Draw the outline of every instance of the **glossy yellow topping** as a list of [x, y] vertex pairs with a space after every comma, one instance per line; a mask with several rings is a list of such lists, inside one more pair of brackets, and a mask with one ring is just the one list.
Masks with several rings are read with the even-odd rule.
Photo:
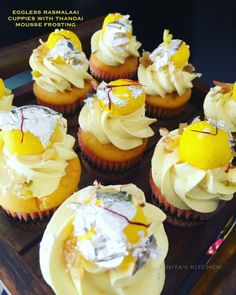
[[30, 132], [28, 131], [23, 133], [21, 130], [11, 130], [9, 131], [3, 131], [2, 135], [3, 137], [4, 145], [10, 152], [14, 154], [25, 155], [31, 155], [40, 154], [44, 152], [44, 149], [39, 139]]
[[[140, 232], [142, 231], [145, 237], [147, 234], [147, 227], [144, 226], [148, 224], [148, 223], [143, 211], [143, 210], [140, 206], [136, 206], [137, 210], [135, 215], [133, 219], [130, 221], [133, 223], [130, 223], [125, 227], [124, 232], [127, 239], [130, 243], [135, 244], [139, 242], [141, 237]], [[138, 224], [133, 224], [136, 223]]]
[[78, 51], [82, 51], [82, 46], [80, 41], [76, 34], [70, 31], [61, 29], [60, 31], [56, 31], [51, 33], [46, 43], [45, 44], [49, 50], [50, 49], [53, 48], [56, 44], [59, 41], [63, 38], [65, 38], [69, 40], [75, 46]]
[[179, 148], [181, 159], [186, 162], [195, 167], [202, 169], [211, 169], [224, 166], [231, 160], [232, 156], [232, 152], [229, 141], [229, 134], [225, 130], [216, 128], [206, 121], [199, 121], [187, 126], [180, 138]]
[[236, 81], [233, 86], [233, 90], [232, 97], [236, 102]]
[[5, 86], [3, 81], [0, 77], [0, 99], [4, 96], [5, 92]]
[[172, 62], [174, 63], [177, 68], [181, 68], [186, 65], [187, 62], [189, 58], [190, 54], [189, 47], [185, 44], [187, 43], [183, 42], [182, 43], [176, 53], [171, 58]]
[[[35, 135], [28, 131], [24, 132], [23, 133], [20, 129], [16, 130], [2, 131], [2, 137], [4, 144], [4, 145], [11, 153], [21, 155], [31, 155], [42, 154], [45, 150], [41, 142]], [[61, 134], [59, 125], [57, 125], [53, 134], [50, 140], [51, 143], [62, 140], [61, 139]]]
[[124, 272], [126, 272], [131, 266], [132, 268], [135, 262], [135, 258], [130, 254], [126, 256], [123, 261], [118, 267], [116, 270], [117, 274]]
[[[117, 103], [111, 102], [109, 106], [105, 105], [103, 105], [106, 110], [118, 115], [126, 115], [131, 113], [135, 111], [141, 107], [145, 102], [146, 95], [140, 84], [136, 81], [131, 80], [127, 79], [118, 79], [120, 80], [113, 81], [107, 84], [110, 89], [107, 96], [111, 97], [111, 94], [119, 99], [121, 103]], [[134, 86], [140, 89], [141, 90], [139, 95], [135, 96], [131, 89], [127, 86]]]
[[[122, 15], [119, 13], [111, 13], [113, 14], [109, 14], [105, 17], [102, 28], [102, 33], [104, 34], [108, 24], [110, 23], [114, 23], [118, 21], [122, 18]], [[130, 37], [132, 34], [132, 32], [127, 32], [127, 36]]]
[[117, 20], [118, 22], [120, 18], [121, 20], [122, 15], [119, 13], [111, 13], [113, 14], [108, 14], [105, 18], [103, 22], [103, 24], [102, 28], [103, 32], [104, 32], [107, 26], [107, 24], [116, 22]]
[[60, 124], [57, 124], [53, 134], [52, 135], [50, 141], [52, 143], [56, 142], [61, 141], [63, 137], [60, 126], [58, 125]]
[[[176, 52], [176, 53], [171, 56], [171, 60], [175, 65], [177, 68], [181, 68], [186, 65], [190, 55], [190, 51], [189, 48], [183, 40], [181, 44], [179, 47]], [[165, 46], [170, 46], [173, 37], [172, 34], [169, 34], [169, 30], [164, 30], [163, 38], [163, 42]]]

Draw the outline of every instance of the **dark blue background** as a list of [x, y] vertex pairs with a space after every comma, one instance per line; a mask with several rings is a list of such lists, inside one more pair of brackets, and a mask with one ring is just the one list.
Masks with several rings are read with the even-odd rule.
[[130, 14], [133, 21], [134, 28], [134, 32], [139, 40], [143, 43], [143, 48], [147, 50], [153, 50], [162, 40], [163, 28], [169, 28], [175, 37], [185, 40], [191, 46], [191, 56], [190, 60], [197, 70], [203, 74], [202, 80], [212, 86], [212, 80], [218, 80], [228, 82], [234, 82], [236, 79], [236, 60], [235, 56], [236, 48], [236, 0], [215, 1], [211, 0], [201, 1], [170, 1], [160, 0], [152, 1], [145, 0], [129, 1], [121, 0], [117, 1], [99, 0], [9, 0], [1, 0], [0, 6], [0, 18], [1, 22], [0, 31], [1, 35], [0, 42], [0, 47], [19, 42], [49, 31], [51, 29], [24, 28], [15, 28], [13, 24], [7, 21], [7, 17], [11, 12], [12, 9], [79, 9], [82, 17], [87, 20], [97, 16], [104, 15], [110, 12], [118, 12]]

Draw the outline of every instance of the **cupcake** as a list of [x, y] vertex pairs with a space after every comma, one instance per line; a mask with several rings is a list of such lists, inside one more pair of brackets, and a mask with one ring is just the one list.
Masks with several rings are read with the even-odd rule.
[[33, 86], [33, 90], [39, 104], [49, 107], [64, 114], [69, 114], [74, 112], [83, 105], [83, 101], [88, 93], [92, 91], [91, 78], [87, 71], [89, 66], [89, 63], [82, 49], [81, 43], [78, 37], [72, 32], [64, 30], [55, 30], [55, 32], [51, 33], [47, 41], [43, 43], [41, 40], [41, 45], [33, 51], [29, 61], [32, 70], [32, 75], [35, 82]]
[[91, 295], [106, 294], [112, 295], [119, 294], [127, 295], [132, 294], [141, 295], [145, 294], [156, 295], [161, 293], [165, 279], [165, 271], [164, 260], [168, 250], [168, 240], [162, 223], [165, 218], [165, 214], [153, 205], [146, 203], [143, 192], [133, 184], [104, 186], [97, 185], [87, 187], [74, 194], [60, 206], [51, 219], [44, 233], [40, 246], [40, 266], [44, 279], [52, 288], [56, 295], [63, 294], [78, 295], [87, 294]]
[[0, 173], [0, 206], [11, 216], [25, 221], [38, 219], [42, 219], [46, 216], [50, 216], [58, 206], [76, 190], [80, 179], [80, 162], [77, 156], [73, 150], [73, 146], [75, 141], [73, 137], [67, 134], [66, 121], [61, 114], [42, 106], [29, 105], [13, 109], [11, 112], [0, 113], [0, 127], [2, 130], [0, 133], [1, 148], [0, 155], [1, 168]]
[[181, 226], [193, 226], [201, 224], [219, 211], [226, 201], [230, 201], [236, 191], [236, 169], [232, 162], [233, 157], [232, 144], [232, 136], [222, 122], [209, 120], [210, 121], [197, 121], [187, 126], [180, 128], [169, 133], [166, 129], [161, 132], [163, 136], [156, 146], [151, 164], [151, 168], [150, 183], [154, 198], [154, 202], [164, 210], [168, 216], [167, 220], [171, 223]]
[[215, 87], [212, 87], [208, 93], [205, 98], [203, 107], [204, 109], [205, 117], [208, 119], [223, 120], [232, 133], [236, 133], [236, 83], [225, 83], [214, 81]]
[[12, 105], [13, 100], [14, 96], [10, 90], [6, 88], [4, 83], [2, 79], [0, 77], [0, 112], [7, 112], [11, 110], [13, 106]]
[[91, 40], [91, 46], [90, 69], [91, 72], [94, 77], [103, 80], [110, 81], [122, 78], [134, 78], [137, 70], [139, 53], [138, 50], [141, 45], [141, 43], [137, 41], [135, 36], [132, 35], [133, 31], [132, 24], [129, 19], [129, 15], [122, 15], [118, 12], [113, 14], [109, 14], [104, 20], [102, 29], [94, 33]]
[[140, 59], [140, 64], [138, 70], [138, 78], [140, 83], [142, 84], [147, 95], [146, 98], [147, 113], [150, 115], [155, 117], [170, 118], [177, 116], [182, 112], [191, 95], [191, 88], [193, 87], [192, 80], [202, 75], [195, 73], [192, 65], [188, 63], [188, 60], [190, 55], [189, 46], [184, 41], [177, 39], [172, 39], [172, 35], [165, 29], [163, 37], [163, 43], [158, 46], [151, 54], [145, 51]]
[[82, 109], [79, 116], [79, 122], [80, 128], [78, 133], [79, 143], [84, 159], [94, 171], [95, 170], [104, 172], [108, 176], [117, 175], [124, 176], [123, 172], [127, 171], [136, 166], [140, 160], [147, 145], [148, 138], [154, 134], [149, 125], [157, 120], [145, 117], [145, 93], [142, 87], [136, 81], [120, 79], [109, 83], [103, 82], [98, 86], [96, 95], [87, 99], [85, 105]]

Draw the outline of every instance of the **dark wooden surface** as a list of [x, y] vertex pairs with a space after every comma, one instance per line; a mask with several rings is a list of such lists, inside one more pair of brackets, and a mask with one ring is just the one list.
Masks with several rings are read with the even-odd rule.
[[220, 294], [231, 295], [236, 295], [236, 285], [235, 281], [236, 275], [236, 230], [234, 230], [226, 240], [222, 247], [218, 250], [213, 258], [209, 263], [209, 267], [206, 269], [205, 273], [201, 276], [192, 289], [189, 295], [207, 294], [216, 295]]
[[[21, 223], [10, 218], [0, 208], [0, 278], [13, 295], [31, 294], [44, 295], [54, 294], [51, 290], [44, 282], [40, 272], [38, 256], [39, 244], [44, 230], [48, 222], [47, 220], [35, 223]], [[216, 236], [228, 219], [236, 210], [236, 199], [230, 202], [211, 220], [202, 226], [190, 229], [181, 228], [165, 223], [165, 226], [169, 241], [169, 251], [166, 260], [166, 281], [162, 295], [182, 295], [187, 293], [180, 292], [182, 286], [189, 281], [194, 268], [201, 264], [201, 259], [214, 240]], [[235, 280], [236, 264], [235, 258], [236, 252], [235, 240], [236, 234], [234, 230], [214, 257], [211, 262], [212, 265], [220, 265], [221, 268], [216, 270], [210, 269], [205, 270], [197, 282], [191, 282], [196, 284], [191, 291], [191, 295], [206, 295], [210, 294], [225, 295], [236, 294], [236, 284]], [[151, 194], [148, 182], [150, 163], [154, 148], [156, 143], [160, 138], [158, 131], [159, 127], [166, 127], [171, 130], [177, 127], [180, 122], [185, 122], [190, 121], [196, 116], [202, 114], [202, 103], [207, 89], [208, 88], [196, 80], [192, 97], [183, 114], [178, 118], [171, 120], [160, 120], [152, 126], [156, 134], [151, 139], [146, 152], [140, 165], [133, 175], [126, 179], [119, 181], [119, 183], [132, 182], [139, 186], [145, 193], [147, 200], [151, 203]], [[16, 68], [10, 69], [11, 64], [9, 53], [17, 52], [18, 45], [0, 51], [0, 76], [7, 77], [19, 71], [27, 69], [26, 58], [28, 64], [28, 57], [33, 47], [37, 46], [37, 39], [32, 41], [26, 42], [18, 48], [30, 48], [23, 56], [24, 62], [19, 64]], [[32, 91], [32, 82], [14, 91], [15, 95], [14, 105], [20, 105], [34, 103], [34, 97]], [[88, 48], [89, 40], [92, 33], [98, 28], [101, 23], [101, 18], [81, 25], [80, 34], [85, 39], [81, 41], [87, 42], [84, 48]], [[93, 183], [94, 178], [83, 169], [79, 187], [80, 189]], [[70, 130], [74, 136], [76, 133], [76, 128]], [[2, 62], [1, 57], [5, 57], [5, 62]], [[14, 62], [19, 62], [18, 57]]]

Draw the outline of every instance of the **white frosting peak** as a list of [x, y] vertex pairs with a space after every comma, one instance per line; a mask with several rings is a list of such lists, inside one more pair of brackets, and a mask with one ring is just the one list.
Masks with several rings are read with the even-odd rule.
[[136, 41], [136, 37], [132, 35], [132, 25], [128, 15], [120, 17], [119, 21], [107, 24], [105, 30], [100, 30], [94, 33], [91, 40], [91, 48], [93, 53], [103, 62], [108, 65], [112, 66], [116, 66], [124, 63], [126, 59], [130, 56], [134, 56], [138, 57], [139, 55], [138, 50], [142, 43]]
[[[84, 88], [84, 80], [91, 80], [92, 78], [88, 73], [89, 63], [84, 52], [77, 50], [69, 40], [62, 38], [56, 44], [56, 45], [47, 52], [44, 48], [44, 44], [43, 44], [33, 51], [29, 61], [32, 70], [38, 72], [38, 75], [33, 75], [33, 78], [39, 86], [50, 92], [55, 92], [59, 91], [63, 92], [71, 88], [72, 85], [78, 88]], [[63, 62], [58, 62], [56, 58], [60, 58]]]
[[[228, 201], [232, 199], [233, 195], [236, 191], [236, 168], [231, 168], [228, 174], [226, 171], [226, 167], [222, 167], [206, 170], [194, 167], [187, 163], [181, 161], [178, 145], [171, 150], [173, 151], [166, 151], [163, 137], [158, 143], [157, 143], [152, 160], [152, 175], [155, 185], [160, 189], [162, 194], [170, 204], [180, 209], [187, 210], [193, 210], [204, 213], [214, 212], [221, 200]], [[178, 137], [178, 130], [174, 130], [167, 136]]]
[[92, 133], [97, 139], [100, 143], [105, 144], [111, 143], [120, 149], [125, 150], [129, 150], [138, 146], [142, 144], [144, 138], [150, 137], [154, 134], [152, 130], [149, 125], [157, 120], [145, 117], [145, 107], [144, 105], [133, 113], [126, 115], [114, 115], [110, 112], [103, 110], [99, 101], [95, 98], [96, 99], [90, 99], [89, 102], [82, 109], [79, 116], [79, 124], [82, 130]]
[[236, 130], [236, 102], [233, 98], [232, 95], [232, 91], [231, 91], [224, 93], [223, 92], [222, 88], [219, 86], [214, 86], [216, 87], [212, 87], [208, 93], [205, 98], [203, 107], [206, 118], [209, 119], [209, 118], [217, 120], [223, 120], [230, 130], [230, 131], [235, 132]]

